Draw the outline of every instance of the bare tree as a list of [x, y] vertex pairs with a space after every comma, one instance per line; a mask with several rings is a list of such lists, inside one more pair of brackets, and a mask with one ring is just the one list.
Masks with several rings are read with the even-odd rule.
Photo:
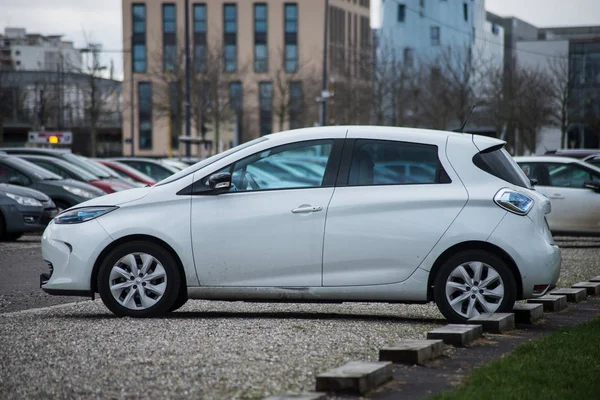
[[568, 112], [571, 99], [570, 97], [575, 77], [575, 71], [569, 67], [569, 59], [556, 57], [549, 60], [548, 66], [549, 70], [549, 81], [551, 92], [550, 94], [553, 102], [551, 117], [553, 124], [559, 127], [561, 131], [561, 148], [564, 147], [566, 140], [566, 135], [569, 123], [569, 116]]
[[[321, 82], [311, 62], [307, 62], [299, 65], [295, 71], [291, 72], [287, 72], [283, 62], [278, 62], [273, 74], [274, 81], [273, 90], [273, 105], [274, 117], [277, 122], [279, 132], [283, 130], [287, 121], [290, 129], [308, 126], [311, 124], [311, 118], [316, 117], [309, 111], [316, 108], [315, 98], [319, 95]], [[284, 60], [283, 51], [279, 51], [280, 57], [275, 60]]]

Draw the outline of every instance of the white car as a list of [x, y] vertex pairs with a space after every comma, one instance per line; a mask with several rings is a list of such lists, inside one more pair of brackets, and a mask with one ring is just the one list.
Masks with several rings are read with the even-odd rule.
[[[42, 235], [42, 252], [52, 271], [40, 277], [43, 290], [51, 294], [92, 296], [98, 291], [105, 305], [118, 316], [151, 317], [175, 310], [189, 299], [310, 302], [354, 302], [424, 303], [434, 301], [449, 321], [461, 322], [482, 313], [511, 311], [515, 300], [540, 296], [555, 286], [560, 272], [560, 250], [554, 243], [544, 218], [551, 208], [548, 200], [530, 187], [529, 180], [503, 148], [504, 142], [475, 135], [415, 129], [361, 126], [299, 129], [265, 136], [199, 162], [151, 187], [128, 190], [84, 203], [57, 216]], [[273, 181], [262, 188], [250, 171], [267, 160], [285, 162], [290, 154], [303, 157], [306, 163], [328, 161], [318, 183], [311, 180], [278, 179], [274, 171]], [[416, 162], [435, 171], [418, 183], [408, 182], [399, 168], [394, 182], [388, 170], [384, 185], [377, 175], [377, 164]]]
[[548, 222], [553, 233], [558, 234], [562, 233], [573, 234], [600, 234], [600, 168], [585, 162], [572, 158], [548, 156], [533, 156], [529, 157], [515, 157], [516, 161], [529, 178], [536, 181], [535, 189], [549, 198], [552, 206], [552, 212], [548, 217]]

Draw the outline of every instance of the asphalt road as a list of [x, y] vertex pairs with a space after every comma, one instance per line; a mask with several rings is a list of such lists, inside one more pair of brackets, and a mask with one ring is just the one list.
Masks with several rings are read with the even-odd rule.
[[[77, 298], [48, 296], [39, 289], [39, 273], [46, 271], [39, 247], [39, 236], [27, 236], [15, 243], [0, 243], [0, 357], [0, 399], [41, 398], [155, 398], [258, 399], [271, 394], [314, 390], [315, 375], [352, 360], [377, 361], [377, 349], [401, 339], [423, 339], [427, 330], [446, 324], [434, 305], [345, 304], [337, 305], [303, 304], [262, 304], [235, 302], [190, 301], [181, 310], [163, 318], [145, 320], [113, 317], [99, 300], [79, 299], [80, 303], [34, 310], [26, 310], [78, 300]], [[558, 242], [563, 248], [563, 267], [559, 284], [565, 286], [600, 274], [600, 238], [559, 238]]]

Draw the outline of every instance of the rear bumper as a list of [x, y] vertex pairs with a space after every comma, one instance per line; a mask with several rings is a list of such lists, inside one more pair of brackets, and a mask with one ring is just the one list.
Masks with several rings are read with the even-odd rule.
[[[551, 288], [556, 286], [560, 274], [561, 264], [561, 252], [558, 246], [550, 242], [544, 233], [530, 218], [509, 213], [506, 216], [488, 239], [489, 242], [505, 250], [515, 262], [521, 276], [522, 290], [522, 299], [542, 296], [547, 293]], [[534, 286], [548, 285], [547, 289], [540, 293], [534, 293]]]

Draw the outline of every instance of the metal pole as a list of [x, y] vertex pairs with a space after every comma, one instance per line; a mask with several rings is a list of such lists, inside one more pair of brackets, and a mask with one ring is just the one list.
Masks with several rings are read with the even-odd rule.
[[130, 141], [131, 149], [130, 156], [134, 157], [135, 142], [134, 139], [134, 130], [135, 126], [134, 121], [134, 71], [133, 64], [134, 60], [133, 49], [133, 39], [130, 40], [131, 46], [130, 57], [131, 61], [130, 78]]
[[[184, 24], [185, 30], [184, 54], [185, 70], [185, 135], [190, 138], [191, 134], [190, 107], [190, 97], [191, 93], [190, 84], [190, 68], [189, 45], [190, 47], [189, 38], [189, 0], [185, 0], [185, 20]], [[190, 143], [186, 141], [185, 150], [186, 157], [190, 157]]]
[[[322, 87], [323, 94], [328, 89], [327, 84], [327, 44], [328, 22], [328, 16], [329, 0], [325, 0], [324, 24], [323, 55], [323, 64]], [[327, 115], [326, 98], [321, 98], [321, 126], [327, 125]]]

